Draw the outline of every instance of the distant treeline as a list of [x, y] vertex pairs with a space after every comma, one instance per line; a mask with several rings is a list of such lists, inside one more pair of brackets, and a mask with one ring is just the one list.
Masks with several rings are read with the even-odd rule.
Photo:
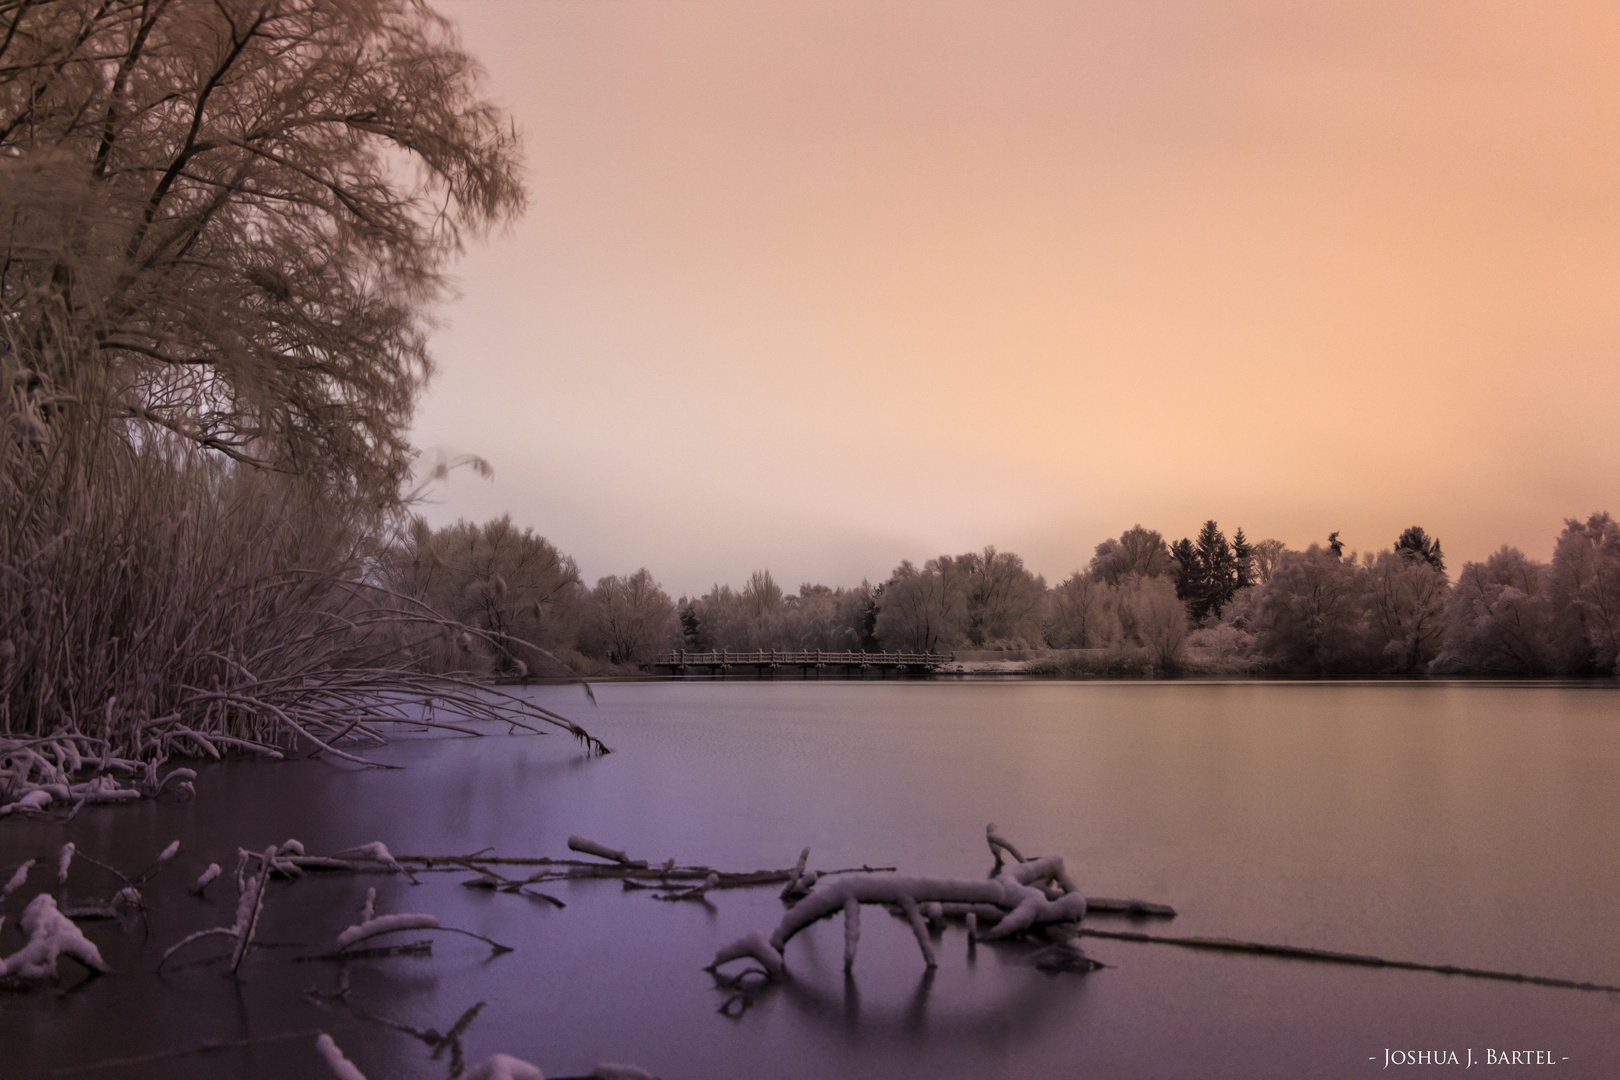
[[1615, 675], [1620, 657], [1620, 527], [1606, 512], [1567, 522], [1548, 565], [1507, 547], [1449, 579], [1440, 542], [1414, 526], [1376, 553], [1347, 552], [1337, 532], [1299, 552], [1275, 540], [1249, 541], [1240, 527], [1229, 540], [1213, 519], [1194, 537], [1172, 542], [1140, 524], [1096, 546], [1087, 566], [1051, 587], [1016, 555], [994, 549], [900, 564], [883, 583], [836, 588], [808, 583], [787, 594], [766, 570], [756, 571], [740, 589], [718, 584], [700, 596], [672, 600], [645, 569], [584, 584], [572, 559], [504, 517], [480, 526], [464, 522], [434, 531], [419, 520], [385, 566], [393, 588], [487, 634], [438, 641], [424, 663], [510, 674], [554, 669], [558, 661], [583, 672], [607, 665], [641, 665], [667, 650], [825, 649], [866, 651], [1053, 650], [1037, 669], [1061, 673], [1176, 671], [1372, 674]]

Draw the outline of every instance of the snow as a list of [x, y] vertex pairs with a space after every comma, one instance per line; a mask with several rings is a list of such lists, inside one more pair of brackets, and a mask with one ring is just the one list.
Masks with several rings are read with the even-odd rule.
[[[1080, 921], [1086, 913], [1087, 902], [1068, 875], [1061, 857], [1026, 858], [990, 825], [985, 834], [998, 863], [992, 879], [936, 879], [887, 874], [852, 874], [818, 880], [812, 891], [787, 911], [769, 940], [756, 933], [722, 948], [710, 968], [748, 956], [758, 959], [774, 978], [784, 971], [783, 952], [788, 941], [802, 929], [841, 910], [845, 913], [845, 967], [852, 967], [859, 938], [859, 904], [882, 904], [898, 907], [910, 923], [928, 968], [937, 964], [925, 917], [937, 923], [949, 916], [968, 916], [970, 938], [988, 940], [1007, 937], [1042, 926]], [[1001, 859], [1004, 852], [1018, 861], [1009, 866]], [[796, 870], [795, 876], [801, 884], [806, 876]]]
[[771, 977], [779, 979], [786, 971], [781, 953], [762, 933], [755, 931], [719, 950], [711, 966], [716, 968], [730, 961], [750, 957], [761, 963]]
[[325, 1062], [331, 1073], [339, 1080], [366, 1080], [364, 1075], [343, 1053], [337, 1046], [331, 1036], [323, 1032], [318, 1035], [316, 1042], [316, 1049]]
[[361, 940], [381, 934], [412, 929], [440, 929], [439, 918], [430, 914], [410, 914], [402, 913], [374, 917], [359, 924], [348, 927], [337, 938], [338, 948], [343, 949]]
[[6, 899], [10, 894], [23, 886], [26, 882], [29, 872], [34, 865], [36, 860], [30, 858], [19, 866], [7, 883], [0, 891], [0, 901]]
[[212, 881], [216, 879], [221, 873], [221, 868], [218, 863], [211, 862], [204, 871], [200, 874], [195, 883], [192, 891], [200, 895]]
[[385, 844], [378, 840], [333, 854], [332, 859], [370, 860], [384, 865], [396, 872], [402, 872], [403, 868], [397, 862]]
[[108, 969], [96, 946], [86, 938], [75, 924], [58, 910], [55, 899], [49, 893], [40, 893], [27, 906], [21, 920], [21, 928], [29, 937], [29, 942], [18, 952], [0, 962], [0, 974], [27, 979], [48, 979], [57, 977], [57, 960], [60, 955], [67, 955], [95, 971], [104, 973]]
[[504, 1054], [495, 1054], [467, 1073], [463, 1074], [463, 1080], [543, 1080], [543, 1075], [540, 1069], [532, 1064]]
[[845, 925], [844, 967], [846, 971], [852, 970], [860, 937], [860, 905], [857, 898], [852, 895], [846, 898], [844, 909]]
[[0, 815], [8, 815], [15, 812], [32, 813], [41, 812], [48, 808], [52, 798], [51, 793], [43, 788], [35, 788], [13, 802], [4, 806], [0, 806]]
[[626, 852], [606, 846], [583, 836], [572, 835], [568, 837], [567, 845], [570, 849], [581, 853], [594, 855], [598, 857], [623, 864], [630, 862]]

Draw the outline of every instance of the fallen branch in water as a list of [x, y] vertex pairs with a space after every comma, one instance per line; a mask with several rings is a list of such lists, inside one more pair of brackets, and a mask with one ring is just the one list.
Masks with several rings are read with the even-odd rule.
[[405, 955], [432, 955], [432, 940], [423, 940], [399, 945], [381, 946], [363, 949], [354, 949], [296, 957], [294, 962], [345, 962], [350, 960], [382, 958]]
[[810, 850], [808, 846], [803, 848], [787, 882], [780, 894], [782, 901], [791, 901], [803, 896], [813, 887], [819, 876], [815, 870], [806, 870]]
[[39, 893], [29, 904], [20, 921], [21, 930], [30, 937], [27, 944], [15, 954], [0, 961], [0, 978], [15, 980], [43, 980], [56, 978], [58, 958], [65, 955], [79, 962], [94, 973], [104, 973], [109, 970], [95, 945], [83, 936], [77, 925], [59, 911], [53, 897], [47, 893]]
[[[543, 1080], [543, 1074], [536, 1065], [498, 1052], [467, 1073], [452, 1066], [451, 1075], [466, 1080]], [[336, 1080], [366, 1080], [365, 1076], [342, 1052], [330, 1036], [322, 1031], [315, 1042], [317, 1051]], [[636, 1066], [601, 1063], [586, 1077], [564, 1077], [557, 1080], [658, 1080], [654, 1075]], [[421, 1037], [425, 1035], [405, 1026], [389, 1024], [400, 1030]], [[462, 1018], [467, 1022], [482, 1007], [481, 1003]], [[454, 1044], [459, 1051], [459, 1040]]]
[[[460, 1077], [464, 1069], [463, 1049], [460, 1038], [487, 1003], [479, 1001], [465, 1011], [443, 1035], [433, 1028], [420, 1029], [408, 1024], [366, 1010], [349, 1000], [346, 977], [338, 994], [321, 994], [310, 990], [305, 993], [305, 999], [320, 1007], [342, 1007], [357, 1018], [415, 1038], [424, 1043], [431, 1051], [430, 1058], [436, 1061], [448, 1048], [451, 1058], [449, 1065], [450, 1077]], [[331, 1067], [333, 1059], [329, 1052], [323, 1051]], [[336, 1046], [328, 1039], [331, 1051], [337, 1051]]]
[[711, 871], [701, 884], [683, 889], [673, 889], [667, 892], [655, 893], [653, 898], [662, 901], [706, 901], [706, 894], [718, 885], [719, 873]]
[[[662, 889], [671, 881], [703, 882], [712, 874], [719, 875], [713, 889], [747, 888], [789, 882], [796, 872], [792, 869], [728, 872], [701, 865], [678, 866], [671, 860], [656, 866], [648, 866], [644, 860], [636, 860], [629, 865], [547, 857], [510, 857], [475, 855], [412, 855], [396, 855], [401, 865], [409, 865], [415, 873], [470, 871], [495, 877], [501, 876], [488, 868], [502, 866], [523, 866], [540, 868], [520, 884], [583, 880], [621, 880], [628, 889]], [[896, 867], [864, 865], [816, 872], [819, 876], [894, 872]], [[1116, 905], [1135, 902], [1109, 901]]]
[[[938, 965], [925, 921], [939, 921], [949, 917], [973, 917], [976, 926], [987, 922], [991, 927], [976, 936], [991, 941], [1055, 925], [1078, 923], [1086, 914], [1088, 904], [1070, 879], [1060, 856], [1025, 859], [990, 826], [986, 836], [998, 867], [990, 880], [922, 878], [894, 875], [853, 875], [835, 881], [821, 880], [783, 918], [769, 939], [756, 932], [720, 950], [707, 970], [714, 972], [723, 964], [748, 957], [758, 961], [772, 978], [781, 978], [786, 972], [783, 949], [796, 934], [819, 920], [843, 912], [845, 920], [845, 971], [852, 970], [860, 934], [860, 904], [874, 904], [898, 908], [911, 926], [928, 969]], [[802, 856], [790, 886], [803, 879], [807, 854]], [[1003, 870], [1002, 851], [1015, 855], [1017, 863]]]
[[577, 835], [571, 835], [566, 842], [569, 849], [586, 854], [591, 854], [631, 868], [645, 868], [648, 864], [644, 861], [632, 861], [624, 851], [612, 848], [585, 837]]
[[1110, 931], [1082, 928], [1077, 931], [1081, 936], [1144, 943], [1172, 945], [1191, 949], [1252, 954], [1356, 966], [1390, 968], [1580, 990], [1620, 993], [1620, 986], [1468, 967], [1395, 960], [1373, 956], [1302, 947], [1217, 938], [1162, 936], [1136, 932]]
[[134, 1066], [151, 1064], [234, 1049], [242, 1049], [317, 1036], [322, 1033], [320, 1029], [309, 1028], [263, 1036], [226, 1040], [208, 1040], [194, 1046], [179, 1049], [159, 1051], [136, 1056], [109, 1059], [76, 1066], [61, 1067], [52, 1071], [52, 1076], [65, 1076], [98, 1072], [113, 1069], [126, 1070]]
[[411, 930], [418, 930], [454, 933], [473, 938], [490, 945], [495, 956], [514, 949], [472, 931], [440, 925], [438, 918], [430, 914], [410, 913], [399, 914], [376, 916], [357, 925], [352, 925], [339, 934], [335, 951], [319, 955], [314, 959], [334, 959], [349, 956], [351, 946], [381, 935]]
[[524, 880], [516, 880], [508, 878], [486, 867], [477, 866], [469, 862], [461, 863], [466, 869], [480, 875], [476, 878], [462, 881], [461, 886], [469, 888], [518, 894], [548, 903], [559, 909], [567, 908], [565, 902], [551, 894], [527, 887], [530, 883]]
[[[160, 958], [157, 971], [161, 971], [172, 956], [190, 944], [214, 936], [228, 937], [235, 942], [231, 956], [230, 972], [234, 975], [239, 969], [253, 943], [265, 901], [265, 893], [279, 848], [272, 845], [261, 854], [239, 851], [237, 874], [238, 888], [238, 902], [232, 925], [209, 928], [188, 935], [167, 949]], [[245, 875], [245, 867], [251, 858], [259, 858], [261, 869], [257, 874]]]

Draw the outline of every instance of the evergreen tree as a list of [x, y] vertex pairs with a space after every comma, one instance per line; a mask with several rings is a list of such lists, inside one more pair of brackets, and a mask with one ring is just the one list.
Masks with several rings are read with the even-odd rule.
[[1233, 551], [1214, 519], [1206, 521], [1195, 541], [1184, 538], [1171, 546], [1171, 553], [1177, 567], [1176, 593], [1186, 604], [1190, 618], [1196, 622], [1211, 614], [1218, 618], [1238, 587], [1238, 567]]
[[1406, 529], [1397, 540], [1394, 546], [1395, 553], [1408, 561], [1422, 560], [1427, 562], [1443, 575], [1445, 568], [1439, 539], [1429, 537], [1421, 527], [1413, 526]]
[[1175, 567], [1174, 572], [1176, 593], [1177, 597], [1190, 605], [1202, 589], [1202, 573], [1198, 563], [1197, 553], [1191, 540], [1184, 538], [1170, 545], [1170, 553]]
[[1236, 562], [1231, 548], [1216, 522], [1212, 519], [1206, 522], [1200, 531], [1197, 542], [1197, 554], [1203, 575], [1202, 610], [1194, 608], [1190, 612], [1195, 620], [1211, 614], [1218, 619], [1237, 587]]
[[696, 604], [691, 600], [683, 598], [683, 603], [679, 611], [679, 619], [681, 630], [682, 647], [690, 651], [704, 651], [702, 630]]
[[1255, 584], [1256, 575], [1255, 571], [1254, 548], [1246, 538], [1241, 525], [1236, 531], [1232, 540], [1232, 555], [1235, 567], [1236, 589], [1242, 589]]
[[867, 590], [858, 601], [857, 611], [858, 649], [863, 652], [881, 652], [881, 646], [876, 636], [876, 628], [879, 606], [882, 597], [883, 585]]

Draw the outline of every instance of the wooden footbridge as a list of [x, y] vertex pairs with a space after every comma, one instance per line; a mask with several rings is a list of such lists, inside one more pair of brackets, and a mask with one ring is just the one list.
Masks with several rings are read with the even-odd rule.
[[949, 662], [951, 655], [932, 653], [829, 651], [818, 650], [694, 651], [680, 650], [659, 655], [652, 662], [652, 670], [678, 676], [703, 676], [712, 677], [743, 676], [766, 677], [795, 675], [806, 678], [822, 675], [849, 676], [897, 674], [902, 675], [926, 674]]

